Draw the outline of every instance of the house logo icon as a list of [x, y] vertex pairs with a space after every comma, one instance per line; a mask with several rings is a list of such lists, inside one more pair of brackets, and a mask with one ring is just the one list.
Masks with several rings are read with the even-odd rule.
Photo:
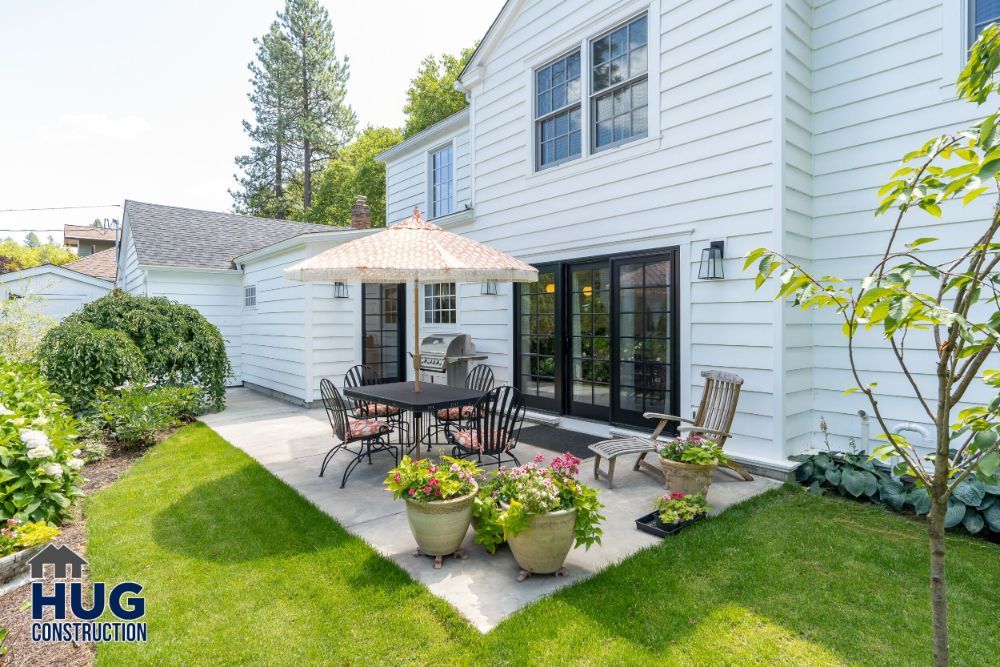
[[54, 578], [59, 579], [83, 579], [83, 566], [87, 564], [87, 560], [82, 557], [69, 547], [61, 545], [57, 547], [50, 543], [43, 549], [28, 560], [32, 579], [40, 579], [44, 578], [45, 565], [52, 565]]

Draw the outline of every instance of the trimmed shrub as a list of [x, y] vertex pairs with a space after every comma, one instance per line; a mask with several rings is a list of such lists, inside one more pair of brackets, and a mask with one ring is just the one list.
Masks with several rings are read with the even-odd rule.
[[[66, 320], [88, 323], [98, 328], [123, 332], [134, 342], [144, 357], [146, 370], [158, 385], [193, 385], [201, 388], [204, 409], [219, 410], [224, 407], [225, 382], [231, 371], [223, 339], [217, 328], [205, 319], [195, 308], [160, 297], [134, 296], [120, 290], [116, 290], [105, 296], [88, 304]], [[117, 385], [104, 385], [106, 389]]]
[[115, 392], [102, 392], [98, 408], [101, 416], [111, 434], [120, 442], [131, 445], [146, 445], [154, 443], [158, 433], [181, 423], [195, 414], [199, 401], [199, 390], [192, 387], [146, 387], [132, 385]]
[[48, 332], [37, 355], [41, 372], [72, 409], [77, 412], [87, 412], [94, 408], [98, 391], [121, 385], [126, 382], [143, 382], [146, 377], [143, 355], [129, 337], [123, 332], [96, 328], [90, 324], [74, 320], [72, 316]]
[[80, 469], [84, 463], [75, 450], [76, 422], [60, 397], [52, 392], [35, 367], [10, 361], [0, 356], [0, 520], [16, 519], [22, 522], [40, 521], [58, 524], [67, 518], [74, 498], [82, 495]]

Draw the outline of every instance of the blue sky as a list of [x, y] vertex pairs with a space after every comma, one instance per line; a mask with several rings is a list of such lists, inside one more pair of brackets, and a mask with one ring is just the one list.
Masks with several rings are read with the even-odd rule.
[[[240, 120], [249, 116], [247, 64], [254, 55], [253, 37], [264, 33], [283, 3], [278, 0], [34, 0], [0, 2], [0, 209], [122, 203], [125, 198], [214, 210], [229, 210], [234, 156], [247, 148]], [[338, 55], [350, 57], [351, 71], [348, 96], [361, 125], [401, 125], [406, 86], [424, 55], [456, 51], [482, 37], [504, 1], [500, 0], [349, 1], [325, 0], [335, 28]], [[116, 208], [0, 214], [0, 236], [24, 237], [13, 230], [36, 229], [43, 238], [66, 223], [86, 224], [96, 217], [119, 217]]]

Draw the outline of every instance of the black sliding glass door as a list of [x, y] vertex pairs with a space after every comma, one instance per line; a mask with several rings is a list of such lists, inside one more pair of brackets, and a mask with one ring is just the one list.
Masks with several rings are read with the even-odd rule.
[[373, 368], [384, 382], [404, 381], [406, 375], [404, 362], [405, 348], [405, 285], [363, 284], [363, 363]]
[[677, 249], [671, 248], [650, 253], [604, 257], [541, 266], [538, 283], [519, 286], [517, 305], [517, 380], [528, 406], [573, 416], [648, 427], [642, 412], [665, 412], [676, 414], [678, 397], [677, 296]]

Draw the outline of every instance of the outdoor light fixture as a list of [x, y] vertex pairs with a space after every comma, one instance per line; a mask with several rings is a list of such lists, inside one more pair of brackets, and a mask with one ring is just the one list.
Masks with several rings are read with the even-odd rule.
[[498, 284], [496, 280], [486, 280], [481, 282], [481, 295], [498, 295]]
[[705, 280], [724, 279], [723, 261], [724, 255], [724, 241], [712, 241], [707, 248], [703, 248], [698, 277]]
[[334, 282], [334, 298], [343, 299], [349, 298], [349, 292], [347, 284], [343, 282]]

